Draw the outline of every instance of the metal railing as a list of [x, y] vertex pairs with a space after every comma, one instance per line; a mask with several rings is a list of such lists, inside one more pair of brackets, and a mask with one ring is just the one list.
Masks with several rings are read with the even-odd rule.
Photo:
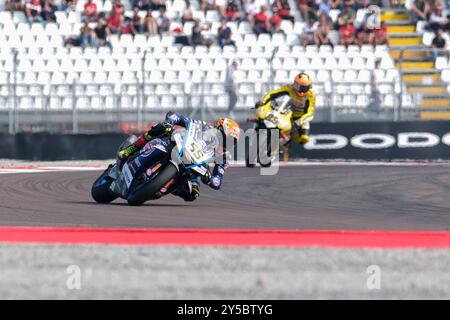
[[[23, 83], [19, 76], [17, 51], [13, 57], [13, 69], [8, 76], [8, 83], [0, 85], [0, 130], [15, 133], [26, 130], [67, 131], [75, 133], [99, 130], [117, 130], [123, 122], [134, 122], [139, 128], [149, 121], [162, 119], [164, 112], [170, 110], [177, 110], [205, 120], [211, 119], [221, 114], [226, 114], [228, 109], [228, 99], [223, 81], [209, 81], [205, 78], [195, 82], [152, 82], [145, 69], [146, 53], [142, 57], [141, 71], [136, 72], [134, 81], [125, 83], [81, 83], [77, 79], [70, 83], [51, 83], [45, 84]], [[386, 81], [373, 80], [364, 82], [346, 79], [336, 82], [331, 78], [325, 81], [316, 81], [314, 86], [318, 96], [317, 101], [316, 121], [363, 121], [384, 120], [397, 121], [417, 119], [420, 109], [414, 97], [407, 93], [401, 77], [402, 70], [400, 67], [399, 77]], [[287, 83], [278, 81], [274, 77], [275, 70], [271, 69], [271, 79], [256, 81], [239, 82], [238, 102], [235, 111], [238, 120], [243, 120], [253, 112], [250, 108], [270, 89]], [[403, 49], [399, 59], [402, 61]]]

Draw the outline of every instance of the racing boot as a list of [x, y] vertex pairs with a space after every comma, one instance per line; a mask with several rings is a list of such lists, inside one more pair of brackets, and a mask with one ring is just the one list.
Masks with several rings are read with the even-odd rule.
[[118, 155], [121, 160], [124, 160], [145, 146], [147, 142], [153, 139], [153, 138], [171, 134], [173, 129], [171, 124], [167, 122], [161, 122], [154, 126], [148, 131], [139, 137], [133, 144], [128, 147], [121, 150]]
[[300, 144], [305, 144], [309, 142], [310, 140], [310, 138], [308, 134], [309, 132], [310, 131], [303, 128], [298, 131], [299, 132], [294, 132], [294, 134], [292, 134], [292, 140], [293, 140]]
[[171, 193], [178, 196], [185, 200], [185, 201], [190, 202], [194, 201], [198, 198], [200, 194], [200, 190], [199, 183], [197, 179], [193, 179], [193, 180], [187, 182], [183, 184], [173, 192]]

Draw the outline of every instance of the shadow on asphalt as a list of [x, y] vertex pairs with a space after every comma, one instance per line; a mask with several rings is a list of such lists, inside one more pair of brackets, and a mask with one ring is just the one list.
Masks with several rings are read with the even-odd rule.
[[[100, 206], [122, 206], [133, 207], [124, 202], [114, 202], [107, 204], [103, 204], [97, 203], [94, 201], [65, 201], [62, 203], [73, 204], [91, 205]], [[139, 206], [142, 207], [183, 207], [192, 206], [189, 204], [173, 204], [155, 203], [150, 201]]]

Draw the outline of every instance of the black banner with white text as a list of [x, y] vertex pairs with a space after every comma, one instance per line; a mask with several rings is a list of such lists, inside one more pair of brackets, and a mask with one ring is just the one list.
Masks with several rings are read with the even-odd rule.
[[329, 159], [354, 159], [377, 160], [406, 159], [424, 160], [439, 159], [450, 159], [450, 121], [422, 121], [418, 122], [372, 122], [338, 123], [317, 123], [311, 125], [311, 141], [303, 147], [292, 143], [290, 149], [290, 158]]

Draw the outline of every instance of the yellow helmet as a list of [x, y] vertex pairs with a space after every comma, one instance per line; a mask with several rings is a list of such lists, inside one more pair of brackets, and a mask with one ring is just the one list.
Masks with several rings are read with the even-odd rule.
[[294, 91], [300, 96], [304, 96], [311, 88], [312, 87], [312, 83], [311, 79], [307, 73], [301, 72], [296, 76], [294, 80], [293, 87]]

